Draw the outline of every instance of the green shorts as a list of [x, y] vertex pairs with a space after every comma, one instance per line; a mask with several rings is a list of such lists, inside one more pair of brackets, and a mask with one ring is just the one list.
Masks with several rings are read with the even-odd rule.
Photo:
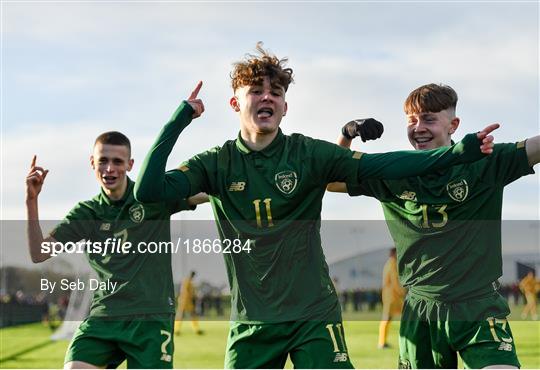
[[128, 318], [102, 318], [90, 317], [83, 321], [75, 333], [65, 356], [65, 363], [73, 361], [82, 361], [99, 367], [116, 368], [126, 359], [128, 368], [160, 368], [171, 369], [173, 365], [173, 359], [174, 345], [171, 334], [172, 333], [174, 316], [166, 314], [157, 315], [146, 315]]
[[457, 355], [460, 355], [466, 368], [481, 368], [491, 365], [505, 365], [520, 366], [516, 353], [515, 346], [511, 330], [506, 318], [510, 311], [506, 300], [496, 292], [492, 292], [485, 296], [461, 302], [444, 303], [420, 297], [409, 292], [405, 302], [401, 320], [399, 345], [400, 349], [399, 368], [458, 368]]
[[299, 321], [286, 323], [270, 324], [244, 324], [236, 322], [231, 322], [227, 345], [225, 361], [225, 368], [283, 368], [289, 355], [295, 368], [353, 368], [349, 358], [345, 340], [342, 322], [316, 321]]

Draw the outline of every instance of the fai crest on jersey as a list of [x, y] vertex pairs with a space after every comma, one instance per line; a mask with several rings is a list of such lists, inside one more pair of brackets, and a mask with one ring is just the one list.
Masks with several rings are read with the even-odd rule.
[[145, 212], [143, 205], [139, 203], [132, 205], [129, 209], [129, 215], [131, 220], [136, 223], [140, 223], [144, 220]]
[[467, 180], [462, 179], [462, 180], [452, 182], [447, 184], [447, 190], [449, 197], [458, 202], [461, 202], [465, 200], [468, 194], [468, 185], [466, 181]]
[[289, 170], [280, 172], [275, 175], [275, 183], [279, 190], [285, 194], [291, 194], [295, 190], [298, 181], [296, 172]]

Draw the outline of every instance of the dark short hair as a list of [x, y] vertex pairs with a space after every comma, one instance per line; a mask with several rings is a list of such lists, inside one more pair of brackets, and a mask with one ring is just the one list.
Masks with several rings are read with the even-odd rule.
[[436, 113], [449, 108], [456, 108], [458, 97], [454, 89], [447, 85], [430, 83], [432, 84], [423, 85], [417, 88], [410, 93], [404, 103], [404, 110], [406, 114], [417, 114], [423, 112], [432, 112]]
[[131, 156], [131, 147], [130, 140], [123, 134], [117, 131], [110, 131], [100, 134], [96, 139], [94, 145], [95, 147], [99, 143], [103, 144], [116, 145], [126, 146]]
[[234, 63], [234, 69], [230, 74], [232, 87], [235, 92], [237, 88], [245, 86], [258, 85], [262, 85], [264, 77], [269, 77], [271, 85], [275, 85], [283, 87], [286, 92], [290, 83], [293, 82], [293, 70], [290, 68], [284, 68], [287, 62], [287, 58], [279, 59], [262, 48], [263, 42], [257, 42], [256, 49], [260, 55], [247, 54], [245, 60]]

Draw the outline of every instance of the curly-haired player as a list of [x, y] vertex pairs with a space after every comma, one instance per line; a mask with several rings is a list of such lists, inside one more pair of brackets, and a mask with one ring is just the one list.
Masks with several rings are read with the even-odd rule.
[[322, 250], [320, 234], [320, 216], [323, 196], [328, 182], [340, 180], [356, 181], [362, 178], [400, 178], [484, 157], [478, 147], [489, 153], [492, 138], [487, 136], [492, 127], [456, 146], [431, 152], [389, 153], [378, 155], [369, 155], [351, 151], [330, 143], [296, 134], [284, 135], [278, 126], [287, 112], [286, 92], [293, 79], [292, 69], [284, 67], [286, 61], [268, 53], [258, 44], [259, 55], [248, 55], [246, 60], [236, 63], [231, 75], [234, 95], [230, 100], [230, 106], [240, 117], [240, 132], [237, 138], [191, 158], [177, 169], [164, 173], [167, 158], [183, 129], [204, 111], [203, 103], [197, 96], [203, 83], [198, 84], [187, 101], [183, 102], [159, 135], [143, 164], [135, 196], [142, 201], [172, 201], [200, 191], [209, 193], [221, 239], [240, 240], [244, 249], [239, 253], [224, 254], [231, 291], [231, 320], [225, 366], [235, 368], [282, 368], [289, 354], [295, 368], [352, 368], [347, 351], [339, 304]]

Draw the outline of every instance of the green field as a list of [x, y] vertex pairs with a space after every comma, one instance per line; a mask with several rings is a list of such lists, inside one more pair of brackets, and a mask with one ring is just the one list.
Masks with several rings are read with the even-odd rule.
[[[63, 358], [68, 342], [64, 341], [53, 342], [49, 340], [51, 332], [41, 324], [30, 324], [0, 330], [0, 368], [61, 368], [63, 364]], [[224, 351], [226, 342], [228, 323], [224, 321], [202, 321], [201, 328], [206, 332], [201, 336], [195, 335], [191, 330], [189, 323], [184, 323], [182, 335], [175, 337], [175, 346], [174, 365], [178, 368], [222, 368]], [[378, 326], [377, 313], [353, 317], [345, 315], [351, 320], [345, 322], [345, 329], [350, 355], [354, 365], [358, 368], [395, 368], [397, 364], [397, 341], [398, 323], [393, 323], [390, 328], [389, 341], [393, 348], [385, 350], [376, 350]], [[518, 353], [523, 368], [540, 368], [540, 322], [513, 320], [511, 324], [517, 345]], [[355, 320], [362, 317], [362, 321]], [[292, 367], [290, 363], [286, 367]]]

